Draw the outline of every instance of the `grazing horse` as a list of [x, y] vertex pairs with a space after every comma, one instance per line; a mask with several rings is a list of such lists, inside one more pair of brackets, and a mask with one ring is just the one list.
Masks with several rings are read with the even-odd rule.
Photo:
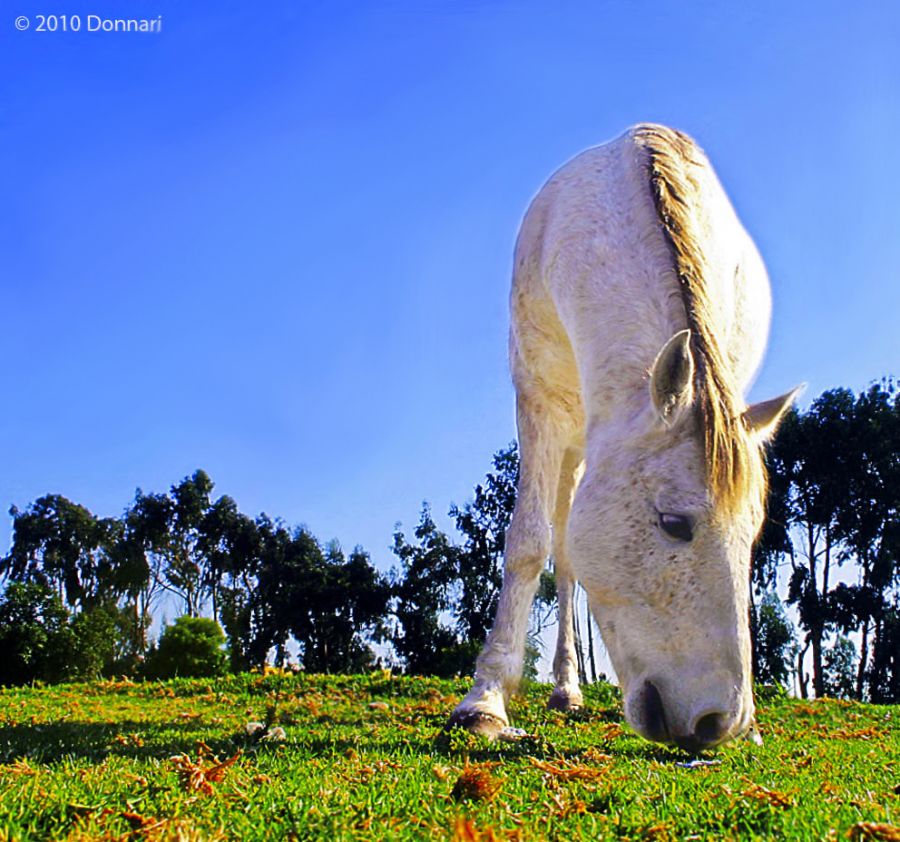
[[474, 685], [447, 723], [494, 738], [508, 723], [505, 705], [521, 676], [527, 621], [540, 573], [552, 551], [558, 591], [559, 627], [550, 708], [572, 711], [582, 704], [574, 652], [573, 593], [575, 579], [583, 585], [622, 688], [626, 719], [645, 738], [695, 750], [719, 744], [747, 732], [754, 715], [747, 597], [751, 548], [763, 521], [766, 484], [762, 447], [800, 390], [748, 407], [742, 397], [763, 357], [770, 314], [770, 290], [764, 265], [701, 149], [686, 134], [658, 125], [642, 124], [609, 143], [583, 152], [555, 173], [534, 199], [522, 224], [515, 251], [511, 304], [510, 361], [516, 392], [521, 464], [516, 506], [507, 532], [504, 578], [494, 625], [478, 660]]

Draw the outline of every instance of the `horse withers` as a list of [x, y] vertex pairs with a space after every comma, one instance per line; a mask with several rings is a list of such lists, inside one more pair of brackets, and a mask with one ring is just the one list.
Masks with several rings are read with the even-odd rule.
[[754, 716], [747, 596], [751, 548], [763, 522], [766, 482], [762, 448], [799, 390], [748, 407], [742, 397], [762, 359], [770, 316], [770, 290], [764, 266], [701, 149], [683, 132], [643, 123], [608, 144], [585, 151], [555, 173], [534, 199], [522, 224], [516, 246], [511, 301], [510, 362], [516, 393], [521, 466], [516, 505], [506, 537], [504, 578], [494, 625], [477, 663], [474, 685], [447, 723], [494, 738], [508, 723], [505, 704], [520, 680], [528, 617], [541, 570], [552, 553], [559, 599], [559, 635], [553, 664], [555, 684], [548, 706], [567, 711], [581, 706], [573, 633], [573, 586], [582, 583], [622, 688], [626, 719], [644, 737], [696, 750], [720, 744], [746, 732]]

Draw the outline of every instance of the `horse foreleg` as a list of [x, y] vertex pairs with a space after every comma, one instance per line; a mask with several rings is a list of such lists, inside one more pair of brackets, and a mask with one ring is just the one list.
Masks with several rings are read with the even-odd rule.
[[548, 703], [548, 708], [566, 711], [579, 709], [584, 701], [579, 687], [574, 630], [574, 596], [575, 582], [566, 552], [565, 534], [573, 497], [582, 467], [582, 452], [573, 448], [566, 452], [562, 466], [553, 521], [553, 555], [558, 597], [558, 635], [553, 667], [555, 687]]
[[453, 713], [448, 724], [493, 738], [507, 725], [506, 703], [517, 687], [522, 674], [525, 641], [530, 610], [542, 570], [550, 551], [550, 508], [555, 498], [563, 452], [558, 429], [549, 415], [529, 406], [520, 398], [518, 402], [518, 422], [520, 449], [520, 471], [516, 504], [506, 536], [504, 575], [494, 624], [476, 664], [474, 686]]

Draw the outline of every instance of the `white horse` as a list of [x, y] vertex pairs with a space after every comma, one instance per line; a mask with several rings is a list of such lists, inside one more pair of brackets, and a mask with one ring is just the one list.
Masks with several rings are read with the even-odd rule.
[[702, 151], [686, 134], [647, 123], [602, 146], [587, 150], [561, 168], [540, 191], [527, 212], [517, 242], [511, 298], [510, 361], [516, 392], [521, 463], [517, 502], [507, 535], [504, 580], [494, 625], [478, 661], [474, 685], [448, 722], [494, 738], [507, 723], [506, 703], [521, 677], [527, 620], [540, 573], [552, 549], [559, 599], [559, 630], [550, 707], [569, 711], [582, 705], [574, 651], [572, 596], [576, 578], [584, 587], [621, 685], [628, 722], [645, 737], [694, 749], [716, 745], [746, 732], [753, 718], [748, 602], [750, 552], [763, 520], [766, 483], [761, 448], [800, 389], [748, 408], [742, 397], [764, 354], [770, 314], [770, 291], [764, 266]]

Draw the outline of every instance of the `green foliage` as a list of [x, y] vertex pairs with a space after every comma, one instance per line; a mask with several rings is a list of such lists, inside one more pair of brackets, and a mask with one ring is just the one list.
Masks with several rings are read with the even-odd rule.
[[[768, 452], [770, 471], [769, 519], [754, 555], [754, 582], [758, 588], [775, 590], [780, 565], [786, 561], [790, 569], [788, 601], [797, 608], [800, 627], [804, 634], [802, 654], [811, 649], [813, 691], [818, 696], [836, 689], [825, 672], [836, 669], [835, 657], [841, 663], [841, 692], [857, 697], [900, 700], [896, 661], [888, 656], [892, 626], [888, 617], [900, 607], [900, 528], [900, 395], [891, 381], [884, 381], [857, 395], [845, 389], [834, 389], [819, 396], [805, 413], [791, 412], [785, 420]], [[858, 636], [860, 647], [857, 664], [847, 664], [848, 651], [826, 653], [826, 642], [834, 631]], [[839, 567], [853, 564], [854, 577], [839, 574]], [[807, 678], [804, 672], [799, 675], [801, 693], [807, 694]]]
[[878, 703], [896, 703], [900, 696], [900, 609], [895, 605], [884, 612], [877, 625], [871, 666], [868, 672], [868, 678], [871, 689], [871, 701]]
[[51, 587], [62, 596], [71, 608], [88, 607], [106, 599], [114, 592], [113, 569], [114, 563], [113, 550], [121, 531], [121, 524], [114, 519], [98, 520], [90, 511], [60, 495], [47, 495], [38, 499], [24, 512], [13, 506], [10, 511], [13, 518], [13, 541], [9, 553], [0, 560], [0, 574], [15, 581], [33, 582]]
[[523, 679], [527, 681], [536, 681], [538, 677], [538, 665], [541, 654], [540, 640], [534, 634], [528, 634], [526, 637], [524, 654], [523, 669]]
[[453, 590], [456, 578], [458, 550], [432, 520], [429, 508], [425, 505], [415, 532], [416, 544], [410, 544], [399, 529], [395, 532], [393, 551], [401, 561], [402, 569], [393, 582], [394, 605], [393, 610], [398, 624], [392, 636], [392, 643], [409, 673], [450, 676], [462, 669], [467, 672], [472, 663], [462, 663], [457, 654], [462, 641], [446, 619], [453, 605]]
[[204, 523], [211, 506], [212, 481], [204, 471], [198, 470], [170, 489], [168, 494], [144, 494], [139, 489], [129, 513], [129, 535], [138, 555], [151, 556], [152, 560], [144, 565], [161, 587], [183, 599], [185, 613], [193, 617], [199, 613], [209, 586], [210, 577], [206, 567]]
[[796, 643], [793, 627], [786, 615], [780, 600], [774, 590], [765, 594], [756, 612], [754, 628], [754, 676], [756, 681], [766, 684], [784, 685], [788, 683], [793, 659], [796, 654]]
[[293, 544], [299, 547], [299, 589], [292, 601], [288, 627], [300, 646], [301, 664], [306, 671], [320, 673], [341, 673], [366, 671], [374, 666], [375, 658], [368, 641], [383, 637], [383, 621], [389, 596], [388, 584], [371, 564], [368, 555], [358, 546], [347, 559], [335, 541], [323, 552], [309, 532], [301, 531], [295, 536]]
[[456, 528], [463, 537], [463, 544], [455, 558], [457, 566], [456, 575], [459, 591], [453, 610], [459, 632], [467, 640], [484, 641], [491, 627], [502, 582], [503, 558], [506, 531], [510, 522], [515, 503], [519, 471], [518, 446], [513, 443], [493, 455], [492, 463], [494, 470], [488, 473], [483, 484], [476, 485], [473, 501], [461, 508], [452, 505], [448, 514], [455, 519]]
[[[50, 839], [242, 839], [415, 840], [428, 839], [621, 840], [758, 839], [796, 840], [890, 838], [885, 825], [897, 825], [896, 771], [900, 763], [900, 708], [825, 700], [805, 702], [778, 697], [758, 705], [763, 746], [740, 740], [707, 757], [717, 764], [684, 769], [689, 755], [642, 740], [622, 722], [620, 698], [606, 683], [585, 688], [585, 709], [573, 716], [546, 711], [547, 685], [533, 685], [512, 703], [513, 724], [529, 735], [517, 741], [488, 743], [460, 730], [441, 736], [439, 727], [469, 683], [377, 673], [362, 676], [254, 675], [138, 683], [116, 681], [0, 691], [0, 838], [28, 842]], [[496, 794], [459, 800], [452, 795], [467, 767], [485, 772]], [[268, 720], [285, 731], [283, 742], [252, 740], [244, 730], [249, 720]], [[235, 761], [211, 776], [208, 793], [195, 788], [204, 771], [229, 758]], [[179, 773], [188, 758], [198, 774]]]
[[59, 597], [46, 585], [34, 582], [13, 582], [8, 585], [0, 601], [0, 685], [14, 685], [40, 681], [52, 682], [64, 680], [71, 672], [70, 656], [73, 642], [72, 632], [68, 624], [69, 614]]
[[105, 675], [110, 675], [121, 661], [123, 651], [121, 613], [113, 604], [96, 606], [73, 617], [71, 627], [73, 642], [70, 665], [70, 677], [82, 679], [95, 679]]
[[856, 681], [856, 648], [851, 640], [842, 636], [837, 636], [831, 647], [826, 650], [824, 658], [824, 694], [832, 698], [849, 699], [854, 696]]
[[222, 647], [225, 641], [225, 636], [220, 626], [213, 619], [185, 616], [177, 618], [174, 624], [166, 627], [161, 636], [158, 647], [149, 653], [145, 666], [145, 673], [148, 678], [205, 677], [222, 675], [226, 671], [227, 657]]
[[[241, 513], [231, 497], [212, 498], [213, 480], [199, 469], [161, 494], [138, 492], [123, 518], [101, 519], [61, 495], [44, 495], [23, 511], [13, 508], [13, 542], [0, 567], [7, 589], [3, 610], [21, 619], [21, 628], [7, 622], [12, 665], [0, 667], [16, 682], [131, 672], [147, 652], [147, 631], [162, 598], [175, 596], [189, 617], [209, 611], [227, 632], [230, 669], [262, 667], [273, 654], [278, 665], [296, 648], [304, 669], [319, 672], [365, 671], [375, 663], [375, 644], [387, 641], [407, 672], [446, 675], [472, 672], [475, 658], [493, 620], [501, 584], [505, 538], [514, 506], [519, 465], [515, 444], [495, 453], [491, 468], [466, 505], [449, 508], [457, 532], [452, 538], [437, 527], [426, 505], [412, 538], [397, 529], [393, 549], [400, 567], [386, 580], [360, 547], [347, 556], [336, 542], [323, 547], [307, 529], [292, 529], [264, 514], [253, 519]], [[787, 683], [792, 659], [796, 663], [801, 694], [810, 694], [804, 661], [812, 654], [812, 694], [832, 692], [885, 702], [900, 700], [900, 395], [886, 380], [858, 395], [839, 388], [820, 395], [807, 411], [789, 414], [767, 456], [771, 470], [768, 520], [753, 557], [753, 585], [757, 594], [787, 589], [802, 636], [796, 649], [790, 624], [774, 596], [765, 598], [753, 613], [755, 673], [759, 680]], [[537, 636], [555, 601], [552, 572], [543, 572], [532, 618], [526, 665], [534, 669]], [[836, 634], [858, 642], [858, 654], [826, 645]], [[589, 651], [593, 625], [575, 624], [586, 632]], [[67, 654], [54, 665], [50, 651]], [[12, 585], [32, 585], [36, 590], [16, 591]], [[580, 673], [587, 673], [579, 645]], [[54, 649], [47, 640], [65, 641]]]
[[[493, 469], [475, 489], [473, 500], [462, 507], [451, 505], [449, 512], [462, 539], [460, 546], [436, 526], [426, 503], [415, 533], [416, 544], [410, 543], [399, 529], [395, 533], [394, 552], [401, 561], [401, 571], [394, 576], [392, 613], [398, 621], [390, 639], [409, 673], [448, 676], [473, 673], [475, 660], [492, 625], [501, 586], [506, 532], [514, 509], [519, 467], [517, 445], [513, 443], [492, 456]], [[552, 573], [542, 577], [537, 599], [538, 606], [555, 601]], [[533, 635], [526, 646], [526, 678], [535, 673], [539, 655]]]

